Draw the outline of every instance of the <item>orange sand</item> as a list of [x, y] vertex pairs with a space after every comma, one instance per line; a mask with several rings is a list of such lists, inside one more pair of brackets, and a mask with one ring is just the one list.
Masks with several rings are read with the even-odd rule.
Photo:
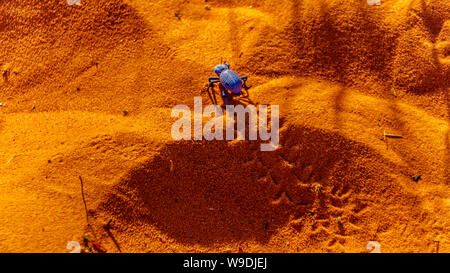
[[[67, 6], [66, 1], [46, 0], [0, 0], [0, 64], [3, 76], [0, 80], [0, 195], [0, 252], [68, 252], [66, 242], [90, 240], [83, 250], [90, 251], [125, 252], [365, 252], [368, 241], [380, 241], [382, 252], [435, 252], [438, 239], [440, 252], [450, 252], [450, 86], [450, 2], [446, 0], [382, 0], [382, 6], [368, 6], [365, 1], [269, 0], [189, 0], [82, 0], [82, 6]], [[250, 141], [174, 142], [171, 137], [171, 108], [179, 103], [191, 106], [221, 58], [230, 62], [233, 70], [249, 76], [250, 96], [255, 103], [281, 105], [281, 148], [274, 152], [259, 152], [259, 143]], [[78, 173], [82, 175], [91, 228], [87, 226]], [[383, 131], [402, 135], [403, 139], [383, 140]], [[410, 177], [421, 174], [422, 178], [417, 184]], [[112, 218], [109, 231], [102, 226]]]

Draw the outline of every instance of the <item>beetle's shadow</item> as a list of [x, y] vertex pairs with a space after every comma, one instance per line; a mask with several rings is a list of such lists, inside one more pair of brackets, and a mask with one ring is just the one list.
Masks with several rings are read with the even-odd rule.
[[256, 159], [261, 156], [258, 143], [242, 142], [230, 146], [227, 141], [203, 141], [197, 142], [183, 141], [165, 147], [160, 153], [143, 167], [131, 172], [128, 179], [121, 184], [115, 194], [111, 196], [105, 206], [107, 210], [119, 215], [124, 222], [137, 223], [141, 221], [155, 226], [177, 240], [186, 244], [196, 244], [207, 245], [252, 239], [266, 244], [280, 226], [285, 226], [289, 219], [290, 209], [282, 208], [282, 204], [273, 204], [279, 190], [276, 184], [266, 179], [266, 172], [261, 170]]
[[[227, 99], [230, 105], [235, 105], [233, 106], [240, 105], [246, 106], [251, 105], [257, 105], [251, 100], [249, 91], [245, 90], [243, 95], [236, 96], [230, 95], [227, 91]], [[216, 86], [211, 87], [209, 92], [208, 95], [211, 103], [217, 105], [221, 105], [225, 106], [225, 103], [222, 98], [221, 94], [221, 90], [223, 87], [220, 83], [217, 87], [220, 93], [216, 93]], [[220, 100], [219, 102], [217, 99], [218, 97]]]

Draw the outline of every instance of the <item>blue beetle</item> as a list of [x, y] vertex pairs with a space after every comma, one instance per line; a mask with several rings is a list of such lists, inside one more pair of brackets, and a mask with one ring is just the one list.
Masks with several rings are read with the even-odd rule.
[[216, 103], [212, 98], [209, 92], [209, 88], [213, 87], [214, 83], [220, 83], [223, 87], [221, 93], [224, 102], [228, 105], [228, 100], [227, 96], [228, 91], [231, 96], [237, 96], [243, 94], [242, 89], [243, 87], [246, 91], [250, 88], [246, 84], [247, 76], [240, 77], [235, 71], [229, 69], [231, 64], [226, 63], [220, 64], [215, 66], [214, 71], [219, 77], [209, 77], [209, 84], [207, 88], [204, 92], [207, 92], [212, 102]]

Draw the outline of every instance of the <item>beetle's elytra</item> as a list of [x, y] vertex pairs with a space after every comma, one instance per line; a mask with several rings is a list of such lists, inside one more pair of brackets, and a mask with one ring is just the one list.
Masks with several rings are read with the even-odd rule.
[[210, 94], [209, 89], [216, 83], [221, 83], [223, 87], [221, 93], [222, 98], [225, 104], [229, 104], [228, 102], [227, 93], [233, 96], [243, 95], [242, 89], [243, 87], [248, 90], [246, 83], [247, 79], [247, 76], [240, 77], [236, 72], [230, 69], [230, 63], [225, 63], [223, 64], [219, 64], [214, 67], [214, 72], [218, 77], [209, 77], [209, 83], [208, 87], [205, 92], [207, 92], [212, 102], [215, 103]]

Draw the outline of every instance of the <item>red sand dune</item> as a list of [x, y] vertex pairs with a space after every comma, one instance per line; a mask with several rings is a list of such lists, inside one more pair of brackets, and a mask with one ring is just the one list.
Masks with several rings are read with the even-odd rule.
[[[0, 85], [0, 252], [68, 252], [66, 242], [88, 239], [83, 251], [141, 252], [365, 252], [368, 241], [380, 241], [382, 252], [435, 252], [438, 240], [440, 252], [450, 252], [450, 122], [449, 74], [450, 70], [450, 3], [445, 0], [382, 0], [382, 6], [368, 6], [366, 1], [226, 0], [164, 0], [82, 0], [81, 6], [68, 6], [66, 1], [46, 0], [0, 0], [0, 68], [3, 76]], [[280, 105], [280, 148], [273, 152], [260, 152], [258, 141], [173, 141], [169, 131], [172, 125], [171, 108], [178, 104], [193, 105], [193, 96], [199, 96], [214, 66], [222, 60], [230, 62], [233, 70], [249, 77], [251, 101], [260, 104]], [[78, 173], [82, 176], [90, 226], [87, 226]], [[403, 135], [402, 139], [383, 139], [383, 131]], [[423, 178], [416, 183], [410, 177], [419, 175]], [[103, 227], [110, 220], [110, 229]]]

